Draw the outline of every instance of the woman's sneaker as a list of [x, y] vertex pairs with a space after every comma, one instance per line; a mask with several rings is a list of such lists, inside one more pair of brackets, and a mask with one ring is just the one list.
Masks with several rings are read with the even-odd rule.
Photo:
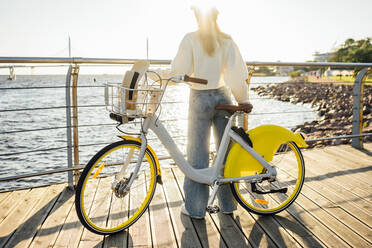
[[190, 215], [186, 208], [184, 202], [181, 206], [181, 213], [195, 219], [204, 219], [204, 217], [198, 217], [190, 216]]

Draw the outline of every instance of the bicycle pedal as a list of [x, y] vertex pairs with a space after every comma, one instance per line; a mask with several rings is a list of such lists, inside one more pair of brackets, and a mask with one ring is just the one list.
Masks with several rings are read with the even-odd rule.
[[251, 188], [252, 192], [259, 194], [263, 194], [280, 193], [285, 193], [283, 194], [287, 193], [288, 189], [288, 188], [273, 189], [268, 191], [264, 191], [258, 190], [255, 183], [251, 183]]
[[207, 206], [207, 211], [212, 214], [217, 213], [221, 210], [220, 209], [218, 206]]

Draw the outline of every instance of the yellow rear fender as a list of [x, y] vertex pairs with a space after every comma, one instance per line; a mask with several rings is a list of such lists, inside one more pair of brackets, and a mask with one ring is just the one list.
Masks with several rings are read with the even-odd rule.
[[[157, 175], [160, 176], [161, 176], [161, 174], [160, 165], [156, 154], [152, 148], [151, 146], [147, 145], [147, 150], [148, 148], [154, 157], [157, 170]], [[119, 137], [125, 140], [137, 141], [137, 142], [141, 143], [141, 139], [139, 137], [135, 137], [131, 136], [122, 135]]]
[[[267, 161], [270, 162], [273, 158], [274, 154], [282, 143], [293, 142], [299, 147], [307, 148], [307, 145], [302, 136], [298, 133], [294, 133], [282, 127], [274, 125], [262, 125], [247, 132], [253, 144], [253, 149]], [[242, 147], [236, 143], [232, 145], [227, 158], [225, 166], [225, 177], [229, 178], [234, 177], [250, 176], [256, 174], [260, 174], [264, 168], [257, 160]]]

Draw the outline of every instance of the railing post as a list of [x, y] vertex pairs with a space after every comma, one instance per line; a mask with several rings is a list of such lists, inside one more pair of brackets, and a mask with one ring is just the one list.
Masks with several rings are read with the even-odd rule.
[[9, 75], [8, 79], [11, 80], [16, 80], [16, 74], [15, 76], [14, 66], [10, 66], [12, 67], [9, 67]]
[[[354, 83], [353, 96], [353, 122], [352, 133], [353, 135], [357, 135], [362, 133], [363, 123], [363, 95], [364, 83], [367, 73], [370, 69], [371, 68], [363, 68], [357, 75]], [[352, 145], [354, 148], [361, 149], [363, 148], [362, 137], [354, 137], [356, 138], [352, 138]]]
[[[254, 66], [250, 67], [249, 66], [248, 77], [246, 80], [246, 83], [248, 87], [248, 91], [249, 93], [250, 81], [252, 76], [254, 72]], [[248, 131], [248, 114], [244, 113], [243, 118], [243, 129], [246, 131]]]
[[[78, 81], [79, 69], [80, 69], [78, 65], [74, 65], [73, 68], [72, 75], [73, 79], [72, 92], [72, 115], [73, 145], [73, 149], [74, 161], [73, 165], [75, 166], [79, 166], [79, 147], [78, 126], [78, 114], [77, 93], [77, 85]], [[75, 173], [74, 180], [75, 178], [74, 184], [76, 184], [79, 178], [79, 171], [75, 171], [74, 175]]]
[[[71, 80], [71, 76], [73, 68], [70, 64], [66, 77], [66, 97], [65, 95], [66, 101], [66, 116], [67, 136], [67, 160], [68, 168], [72, 168], [72, 149], [71, 120], [71, 97], [70, 92]], [[68, 185], [69, 187], [73, 187], [73, 175], [72, 171], [68, 171]]]

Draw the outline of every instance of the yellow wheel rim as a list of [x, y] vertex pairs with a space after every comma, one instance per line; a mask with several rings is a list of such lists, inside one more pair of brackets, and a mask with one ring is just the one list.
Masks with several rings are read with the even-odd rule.
[[[148, 180], [145, 179], [145, 182], [148, 182], [148, 186], [145, 197], [142, 203], [134, 213], [128, 209], [130, 217], [124, 222], [116, 226], [108, 228], [105, 228], [94, 223], [94, 222], [87, 212], [92, 206], [86, 206], [85, 198], [88, 182], [94, 179], [97, 179], [102, 170], [105, 166], [105, 162], [103, 160], [111, 154], [120, 149], [127, 148], [137, 149], [139, 152], [140, 148], [138, 145], [128, 144], [123, 144], [108, 151], [101, 156], [94, 164], [89, 171], [87, 176], [83, 184], [81, 192], [81, 207], [83, 216], [90, 226], [97, 230], [108, 233], [123, 229], [130, 225], [144, 212], [148, 205], [154, 192], [156, 181], [156, 164], [155, 159], [150, 156], [148, 152], [145, 153], [145, 157], [148, 164], [148, 170], [150, 179]], [[97, 169], [93, 174], [93, 172], [97, 167]], [[111, 197], [115, 198], [115, 194]]]

